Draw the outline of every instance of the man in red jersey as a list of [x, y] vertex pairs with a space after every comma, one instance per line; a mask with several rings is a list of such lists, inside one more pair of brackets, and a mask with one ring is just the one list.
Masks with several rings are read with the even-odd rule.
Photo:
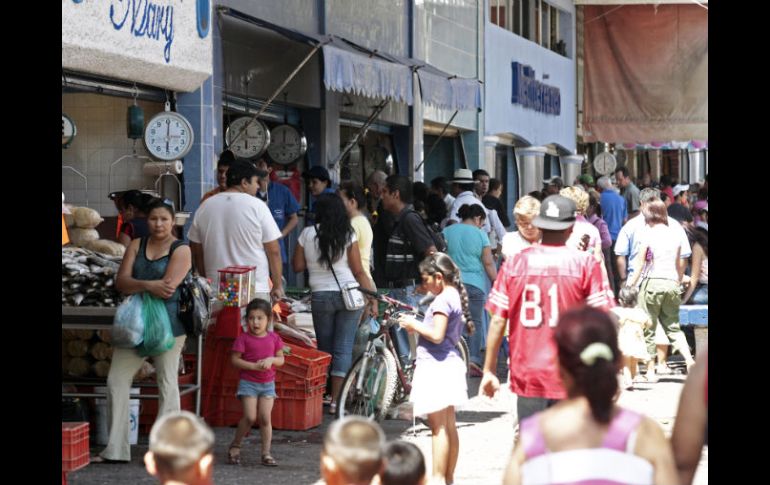
[[540, 245], [528, 247], [514, 257], [506, 260], [498, 274], [485, 308], [493, 315], [488, 332], [484, 372], [478, 394], [493, 397], [500, 385], [494, 371], [497, 367], [497, 356], [506, 321], [509, 322], [510, 369], [510, 388], [517, 396], [517, 413], [519, 422], [567, 396], [559, 374], [557, 351], [552, 335], [560, 314], [570, 308], [584, 304], [607, 310], [612, 306], [599, 263], [590, 254], [565, 247], [565, 243], [571, 234], [575, 218], [576, 205], [573, 201], [559, 195], [551, 195], [542, 202], [539, 215], [533, 219], [533, 224], [542, 230], [542, 241]]

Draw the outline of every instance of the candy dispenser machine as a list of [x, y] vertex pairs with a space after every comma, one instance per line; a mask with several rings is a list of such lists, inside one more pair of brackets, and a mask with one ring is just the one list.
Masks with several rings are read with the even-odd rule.
[[218, 270], [219, 276], [218, 295], [218, 299], [222, 301], [225, 307], [239, 307], [247, 305], [256, 294], [255, 288], [256, 284], [256, 267], [252, 266], [229, 266]]

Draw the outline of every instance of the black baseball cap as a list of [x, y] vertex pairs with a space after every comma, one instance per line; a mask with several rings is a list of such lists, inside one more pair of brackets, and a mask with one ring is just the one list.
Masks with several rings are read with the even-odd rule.
[[303, 173], [303, 177], [311, 179], [314, 178], [318, 179], [322, 181], [331, 181], [329, 173], [325, 167], [319, 166], [312, 166], [311, 168]]
[[541, 229], [558, 231], [567, 229], [573, 225], [575, 221], [576, 205], [574, 201], [560, 195], [551, 195], [543, 200], [540, 207], [540, 214], [533, 219], [532, 224]]

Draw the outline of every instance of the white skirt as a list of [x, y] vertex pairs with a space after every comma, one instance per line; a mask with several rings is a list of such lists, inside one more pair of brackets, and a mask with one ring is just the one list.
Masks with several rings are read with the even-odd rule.
[[430, 359], [418, 360], [415, 367], [409, 401], [413, 403], [413, 415], [424, 417], [428, 414], [436, 412], [451, 406], [460, 407], [468, 401], [466, 374], [466, 368], [462, 358], [452, 353], [443, 361], [437, 361]]

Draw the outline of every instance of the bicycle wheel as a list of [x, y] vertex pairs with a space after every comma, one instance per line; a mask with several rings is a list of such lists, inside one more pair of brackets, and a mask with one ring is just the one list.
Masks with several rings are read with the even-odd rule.
[[470, 353], [469, 348], [466, 339], [461, 335], [456, 345], [456, 346], [465, 365], [466, 369], [466, 376], [468, 375], [470, 368], [470, 357], [469, 359]]
[[[355, 362], [344, 379], [338, 400], [337, 418], [341, 418], [347, 415], [357, 415], [380, 421], [384, 418], [392, 402], [397, 383], [397, 372], [395, 359], [389, 351], [378, 351], [367, 360], [365, 368], [363, 356]], [[361, 388], [357, 387], [359, 375], [363, 377]]]

